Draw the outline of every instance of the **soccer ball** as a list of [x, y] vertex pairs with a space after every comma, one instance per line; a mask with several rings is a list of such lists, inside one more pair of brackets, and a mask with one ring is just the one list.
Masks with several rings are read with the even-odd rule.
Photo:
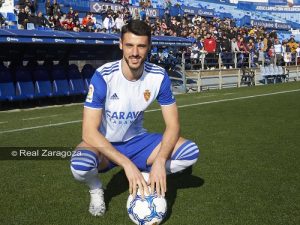
[[[139, 189], [135, 198], [134, 199], [132, 195], [129, 195], [127, 202], [127, 211], [130, 218], [135, 224], [142, 225], [156, 225], [160, 224], [165, 217], [167, 212], [167, 205], [166, 200], [164, 197], [160, 197], [155, 193], [149, 195], [145, 195], [144, 199], [143, 200], [139, 191]], [[146, 174], [142, 173], [146, 181], [147, 181], [148, 175], [149, 174]], [[150, 188], [149, 186], [149, 190], [150, 192]]]

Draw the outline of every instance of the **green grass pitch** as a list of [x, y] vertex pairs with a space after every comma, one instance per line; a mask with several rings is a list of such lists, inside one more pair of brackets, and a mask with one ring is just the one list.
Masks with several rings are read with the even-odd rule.
[[[182, 136], [195, 141], [199, 145], [201, 155], [191, 175], [169, 177], [167, 197], [169, 213], [164, 225], [300, 225], [300, 82], [245, 88], [214, 90], [201, 93], [176, 96], [180, 114]], [[82, 224], [121, 225], [132, 224], [126, 212], [126, 202], [128, 195], [128, 186], [126, 178], [122, 170], [117, 168], [100, 176], [106, 187], [107, 214], [100, 218], [91, 217], [88, 212], [89, 197], [87, 187], [73, 180], [69, 167], [69, 160], [2, 160], [0, 162], [0, 224], [7, 225], [67, 225]], [[5, 152], [11, 147], [74, 147], [81, 139], [82, 104], [21, 111], [0, 112], [0, 151]], [[164, 128], [160, 110], [156, 110], [145, 113], [145, 127], [151, 132], [162, 132]], [[159, 109], [158, 105], [154, 104], [150, 109]]]

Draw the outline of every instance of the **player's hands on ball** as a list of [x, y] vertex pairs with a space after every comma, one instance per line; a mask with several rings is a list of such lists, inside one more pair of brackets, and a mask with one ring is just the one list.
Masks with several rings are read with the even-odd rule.
[[151, 194], [149, 192], [148, 186], [144, 178], [141, 173], [136, 166], [132, 163], [131, 163], [124, 167], [125, 173], [129, 182], [129, 193], [135, 197], [137, 193], [137, 191], [139, 188], [142, 198], [144, 198], [146, 192], [147, 195]]
[[167, 189], [165, 162], [165, 160], [163, 159], [156, 159], [153, 164], [151, 170], [149, 178], [148, 184], [151, 185], [151, 192], [153, 195], [155, 189], [158, 195], [159, 196], [165, 196], [165, 193]]

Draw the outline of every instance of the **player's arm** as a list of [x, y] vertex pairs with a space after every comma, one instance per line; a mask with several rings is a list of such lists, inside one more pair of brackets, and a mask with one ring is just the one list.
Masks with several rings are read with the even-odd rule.
[[174, 96], [173, 95], [171, 89], [171, 83], [169, 78], [166, 73], [163, 79], [157, 99], [161, 106], [162, 112], [163, 117], [165, 122], [165, 129], [161, 143], [160, 148], [156, 157], [153, 162], [150, 174], [151, 191], [153, 192], [155, 189], [159, 195], [164, 195], [166, 191], [166, 171], [165, 167], [167, 159], [169, 158], [179, 138], [180, 128], [178, 111]]
[[82, 138], [84, 142], [91, 146], [95, 147], [100, 154], [102, 154], [110, 160], [120, 166], [123, 167], [129, 182], [129, 192], [135, 196], [137, 191], [137, 187], [139, 187], [143, 196], [144, 191], [148, 193], [147, 185], [143, 177], [137, 167], [124, 155], [115, 149], [111, 144], [98, 130], [100, 126], [102, 117], [103, 111], [102, 109], [93, 109], [84, 107], [83, 117]]
[[164, 195], [166, 191], [167, 187], [166, 180], [166, 170], [165, 168], [166, 162], [170, 156], [179, 138], [180, 129], [178, 112], [177, 107], [175, 102], [174, 104], [167, 106], [162, 106], [162, 113], [165, 123], [166, 127], [164, 132], [159, 151], [154, 161], [152, 166], [150, 180], [151, 184], [151, 188], [152, 192], [155, 189], [159, 195]]

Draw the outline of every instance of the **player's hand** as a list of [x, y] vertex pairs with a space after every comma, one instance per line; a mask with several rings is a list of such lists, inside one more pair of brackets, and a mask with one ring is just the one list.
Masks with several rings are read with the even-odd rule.
[[151, 193], [153, 194], [155, 189], [158, 195], [159, 196], [165, 196], [165, 193], [167, 189], [166, 174], [166, 170], [165, 165], [166, 161], [163, 159], [156, 159], [153, 164], [151, 170], [148, 183], [149, 184], [151, 185]]
[[145, 195], [145, 193], [149, 195], [149, 191], [148, 186], [141, 173], [138, 169], [133, 163], [129, 163], [128, 165], [124, 167], [124, 170], [126, 175], [129, 182], [129, 193], [135, 197], [139, 188], [139, 190], [140, 192], [143, 199]]

